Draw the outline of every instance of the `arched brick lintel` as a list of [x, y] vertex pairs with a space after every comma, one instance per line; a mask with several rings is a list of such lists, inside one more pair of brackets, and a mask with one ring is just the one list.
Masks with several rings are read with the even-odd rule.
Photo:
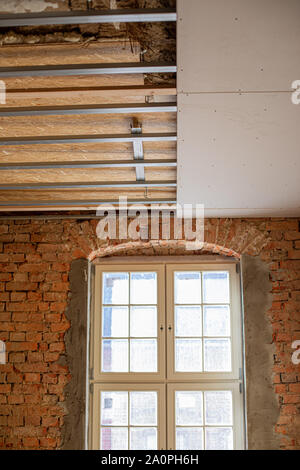
[[159, 256], [172, 255], [174, 256], [179, 255], [212, 254], [218, 254], [224, 256], [233, 257], [239, 260], [241, 255], [235, 251], [231, 249], [213, 244], [207, 243], [203, 243], [202, 246], [195, 250], [187, 249], [185, 241], [174, 241], [138, 241], [134, 242], [132, 241], [115, 245], [107, 245], [91, 252], [88, 256], [88, 260], [92, 261], [99, 258], [114, 256], [128, 256], [133, 255], [137, 256], [142, 255], [155, 255]]
[[260, 230], [255, 224], [236, 219], [214, 220], [205, 220], [204, 237], [204, 243], [194, 248], [188, 246], [186, 240], [129, 240], [100, 240], [97, 236], [97, 221], [87, 222], [82, 222], [77, 228], [75, 234], [71, 231], [70, 236], [74, 235], [74, 245], [76, 248], [73, 253], [73, 259], [85, 258], [91, 261], [98, 257], [152, 255], [152, 256], [212, 254], [216, 254], [240, 259], [241, 255], [246, 254], [252, 256], [259, 256], [270, 241], [269, 233], [264, 230]]

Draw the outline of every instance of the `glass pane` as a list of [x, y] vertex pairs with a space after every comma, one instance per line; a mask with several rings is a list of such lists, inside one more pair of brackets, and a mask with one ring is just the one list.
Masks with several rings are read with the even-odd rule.
[[128, 433], [127, 428], [101, 428], [101, 450], [128, 450]]
[[157, 307], [140, 307], [131, 307], [130, 314], [130, 337], [157, 337]]
[[175, 335], [178, 336], [188, 337], [191, 336], [202, 336], [201, 307], [187, 306], [182, 307], [175, 307]]
[[103, 325], [103, 329], [102, 333], [103, 337], [128, 337], [128, 307], [103, 307], [103, 315], [102, 319]]
[[175, 272], [175, 304], [197, 304], [201, 303], [201, 272]]
[[157, 450], [157, 428], [130, 428], [130, 450]]
[[176, 425], [198, 426], [203, 424], [203, 395], [201, 391], [176, 391]]
[[128, 372], [128, 340], [102, 340], [102, 372]]
[[176, 450], [203, 450], [203, 428], [176, 428]]
[[202, 371], [202, 339], [175, 339], [175, 370], [178, 372], [197, 372]]
[[128, 425], [128, 392], [101, 392], [101, 425], [112, 425], [117, 426]]
[[204, 303], [229, 303], [229, 272], [222, 272], [203, 272], [203, 299]]
[[206, 450], [233, 450], [233, 433], [232, 428], [206, 428]]
[[141, 340], [130, 340], [130, 372], [157, 372], [157, 340], [152, 340], [145, 339]]
[[231, 391], [210, 391], [205, 393], [205, 423], [208, 425], [232, 425], [232, 395]]
[[130, 392], [130, 425], [157, 426], [157, 392]]
[[231, 371], [231, 343], [230, 339], [204, 339], [204, 370], [211, 372], [213, 371], [218, 372], [226, 372]]
[[129, 304], [129, 277], [128, 273], [103, 273], [103, 304]]
[[142, 273], [131, 273], [130, 304], [157, 304], [157, 273], [153, 272]]
[[230, 311], [229, 306], [204, 306], [204, 336], [230, 336]]

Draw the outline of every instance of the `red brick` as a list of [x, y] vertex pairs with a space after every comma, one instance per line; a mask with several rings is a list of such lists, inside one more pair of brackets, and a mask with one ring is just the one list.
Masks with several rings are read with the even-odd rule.
[[28, 352], [28, 361], [31, 362], [41, 362], [43, 359], [43, 353], [41, 352]]
[[11, 352], [9, 355], [9, 361], [15, 363], [24, 363], [25, 361], [25, 354], [23, 353], [15, 353]]
[[8, 343], [7, 344], [7, 350], [10, 351], [33, 351], [37, 350], [38, 346], [38, 344], [34, 342], [10, 342]]
[[27, 282], [28, 280], [28, 275], [27, 273], [23, 273], [17, 272], [18, 273], [14, 273], [13, 278], [14, 281], [19, 282]]
[[49, 314], [46, 314], [46, 318], [45, 316], [46, 321], [52, 323], [56, 323], [61, 321], [61, 314], [59, 313], [53, 313]]
[[34, 373], [25, 373], [25, 382], [30, 383], [40, 383], [40, 374]]
[[27, 331], [26, 334], [26, 341], [33, 342], [41, 342], [42, 340], [42, 333], [30, 332]]
[[5, 292], [1, 293], [0, 294], [0, 301], [8, 301], [10, 296], [10, 294]]
[[59, 425], [59, 421], [58, 418], [50, 416], [51, 417], [43, 417], [42, 420], [42, 425], [46, 427], [57, 427]]
[[23, 302], [14, 302], [12, 303], [8, 303], [6, 309], [7, 307], [7, 311], [18, 312], [31, 311], [36, 311], [38, 307], [35, 303]]
[[41, 447], [48, 448], [53, 448], [57, 447], [57, 440], [55, 438], [45, 437], [41, 437], [40, 439], [40, 443]]
[[59, 246], [55, 244], [41, 243], [38, 246], [37, 251], [41, 253], [57, 253]]
[[47, 282], [61, 281], [62, 279], [62, 275], [60, 273], [56, 272], [51, 272], [46, 274], [45, 278]]
[[18, 373], [12, 372], [7, 374], [7, 382], [10, 383], [16, 384], [18, 383], [22, 383], [23, 377], [23, 375]]
[[10, 341], [25, 341], [25, 333], [21, 332], [14, 332], [10, 333]]
[[24, 403], [24, 396], [19, 394], [10, 394], [8, 397], [8, 403], [11, 404], [20, 404]]
[[56, 301], [60, 302], [61, 301], [65, 301], [67, 298], [67, 293], [63, 292], [45, 292], [44, 295], [44, 300], [47, 301], [55, 302]]
[[53, 311], [60, 312], [64, 312], [66, 310], [67, 304], [66, 302], [53, 302], [52, 304], [51, 302], [50, 310]]
[[300, 232], [298, 231], [288, 231], [286, 232], [285, 233], [285, 239], [288, 240], [300, 240]]
[[22, 301], [26, 300], [27, 295], [26, 292], [13, 292], [9, 295], [11, 296], [10, 300], [18, 302], [18, 301]]
[[293, 404], [288, 404], [283, 406], [282, 407], [282, 414], [285, 415], [296, 415], [297, 413], [297, 409], [295, 405]]
[[0, 232], [1, 234], [6, 233], [8, 233], [9, 226], [7, 225], [5, 225], [1, 224], [0, 227]]
[[37, 301], [42, 300], [42, 293], [40, 292], [28, 292], [27, 297], [28, 295], [28, 300], [31, 301]]
[[49, 310], [49, 303], [45, 302], [39, 302], [38, 305], [38, 310], [41, 311], [45, 311]]
[[37, 289], [38, 285], [37, 283], [29, 282], [19, 282], [11, 281], [6, 284], [6, 290], [11, 291], [28, 291]]
[[12, 278], [12, 274], [10, 273], [0, 273], [0, 281], [10, 281]]
[[63, 322], [59, 323], [51, 323], [51, 325], [50, 327], [52, 332], [64, 332], [68, 330], [70, 326], [70, 323], [68, 322]]
[[0, 393], [10, 393], [11, 389], [11, 385], [9, 384], [0, 384]]
[[19, 271], [21, 272], [40, 273], [42, 272], [43, 273], [50, 269], [48, 265], [44, 263], [36, 264], [31, 264], [27, 263], [20, 266]]
[[42, 379], [43, 383], [47, 383], [56, 384], [58, 380], [58, 378], [57, 374], [43, 374], [43, 378]]
[[21, 331], [25, 331], [34, 332], [43, 331], [44, 329], [44, 324], [41, 322], [25, 322], [23, 323], [16, 323], [15, 326], [16, 330]]
[[41, 422], [41, 417], [38, 415], [30, 415], [25, 417], [25, 425], [28, 426], [40, 426]]
[[1, 272], [10, 273], [12, 273], [17, 272], [18, 268], [16, 264], [12, 263], [2, 263], [1, 262], [0, 267]]
[[64, 272], [68, 272], [70, 269], [70, 264], [68, 263], [53, 263], [52, 269], [54, 270], [52, 271]]
[[44, 355], [44, 361], [47, 362], [56, 362], [59, 358], [59, 353], [55, 352], [45, 352]]
[[50, 351], [53, 352], [63, 352], [65, 350], [65, 346], [63, 342], [56, 342], [58, 343], [54, 343], [50, 344]]
[[39, 440], [37, 438], [29, 437], [25, 437], [24, 436], [23, 441], [25, 447], [34, 448], [38, 448], [39, 446]]
[[22, 253], [20, 254], [34, 253], [35, 249], [34, 245], [33, 245], [29, 243], [7, 243], [5, 246], [5, 252], [8, 253]]
[[67, 282], [53, 282], [51, 290], [52, 291], [62, 292], [70, 290], [69, 289], [69, 283]]
[[[300, 382], [298, 383], [290, 383], [288, 386], [289, 392], [294, 393], [300, 394]], [[299, 403], [300, 401], [300, 396], [299, 398]]]

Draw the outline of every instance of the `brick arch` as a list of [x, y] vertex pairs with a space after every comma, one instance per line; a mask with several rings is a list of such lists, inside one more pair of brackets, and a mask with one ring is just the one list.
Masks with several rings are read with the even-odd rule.
[[197, 249], [192, 251], [186, 249], [186, 242], [183, 240], [128, 240], [124, 241], [114, 240], [103, 241], [98, 239], [96, 233], [97, 221], [81, 222], [70, 228], [69, 236], [69, 240], [73, 239], [73, 258], [85, 258], [91, 261], [98, 257], [144, 255], [184, 255], [207, 254], [219, 254], [225, 256], [229, 256], [238, 259], [244, 254], [255, 256], [260, 255], [265, 246], [271, 241], [268, 233], [264, 227], [258, 227], [257, 224], [239, 219], [207, 219], [205, 222], [205, 240], [202, 246]]
[[103, 258], [115, 256], [139, 256], [143, 255], [150, 256], [164, 256], [168, 255], [173, 256], [209, 254], [219, 254], [225, 256], [233, 257], [239, 259], [240, 254], [228, 248], [209, 243], [203, 243], [202, 246], [195, 250], [187, 250], [185, 241], [179, 240], [159, 241], [161, 240], [149, 241], [143, 241], [131, 241], [113, 245], [109, 244], [91, 252], [87, 258], [91, 261], [97, 258]]

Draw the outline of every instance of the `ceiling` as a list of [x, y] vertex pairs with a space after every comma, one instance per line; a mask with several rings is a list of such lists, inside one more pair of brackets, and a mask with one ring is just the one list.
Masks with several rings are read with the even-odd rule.
[[292, 103], [292, 82], [300, 78], [300, 2], [296, 0], [213, 0], [178, 0], [178, 203], [204, 204], [206, 216], [225, 217], [300, 216], [300, 106]]
[[[95, 209], [100, 205], [118, 202], [119, 196], [127, 196], [129, 202], [145, 203], [158, 202], [174, 202], [176, 198], [176, 168], [177, 112], [175, 79], [176, 64], [160, 60], [142, 61], [140, 42], [126, 36], [127, 28], [120, 30], [119, 24], [158, 24], [157, 31], [164, 35], [163, 24], [175, 24], [177, 12], [173, 9], [141, 10], [59, 11], [5, 15], [0, 16], [0, 29], [2, 36], [0, 78], [6, 85], [6, 103], [0, 106], [0, 211]], [[81, 23], [96, 26], [93, 34], [83, 29]], [[100, 28], [108, 23], [112, 25], [109, 30]], [[67, 31], [67, 43], [61, 31]], [[36, 33], [28, 36], [28, 30]]]

